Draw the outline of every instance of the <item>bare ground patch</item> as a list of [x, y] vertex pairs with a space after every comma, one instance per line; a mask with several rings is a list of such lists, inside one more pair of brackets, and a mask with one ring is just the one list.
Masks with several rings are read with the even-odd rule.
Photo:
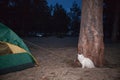
[[[37, 59], [40, 65], [41, 66], [31, 68], [16, 72], [10, 73], [3, 75], [0, 76], [0, 80], [120, 80], [120, 45], [118, 44], [114, 44], [106, 45], [105, 50], [105, 58], [107, 62], [107, 64], [103, 68], [85, 69], [83, 69], [78, 65], [74, 63], [74, 59], [76, 58], [77, 50], [77, 40], [74, 38], [67, 38], [59, 39], [54, 37], [50, 38], [52, 37], [48, 38], [26, 38], [24, 39], [29, 41], [25, 41], [30, 49], [32, 53]], [[32, 45], [31, 43], [32, 41]]]

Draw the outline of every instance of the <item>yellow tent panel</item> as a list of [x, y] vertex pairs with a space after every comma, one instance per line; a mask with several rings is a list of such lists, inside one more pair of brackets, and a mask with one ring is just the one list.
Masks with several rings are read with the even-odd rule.
[[24, 49], [17, 46], [13, 44], [6, 42], [4, 42], [0, 41], [0, 55], [3, 55], [7, 53], [7, 54], [9, 53], [13, 53], [13, 54], [17, 53], [28, 52], [24, 50]]

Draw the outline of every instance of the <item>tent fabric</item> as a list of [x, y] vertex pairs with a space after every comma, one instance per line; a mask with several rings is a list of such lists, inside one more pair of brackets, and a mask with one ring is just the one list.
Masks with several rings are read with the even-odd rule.
[[22, 39], [14, 32], [6, 26], [4, 24], [0, 23], [0, 41], [7, 42], [11, 43], [12, 44], [16, 45], [24, 49], [28, 52], [30, 52], [26, 45], [24, 43]]
[[23, 52], [28, 52], [24, 50], [24, 49], [12, 44], [5, 42], [1, 42], [0, 40], [0, 55], [2, 55], [3, 53], [3, 55], [7, 53], [14, 53], [12, 54]]
[[4, 44], [4, 43], [0, 41], [0, 56], [3, 55], [10, 53], [12, 53], [12, 52], [7, 44]]
[[14, 32], [6, 26], [4, 24], [0, 23], [0, 74], [4, 74], [6, 73], [15, 71], [25, 69], [31, 67], [32, 67], [36, 64], [38, 64], [36, 59], [33, 57], [28, 48], [21, 38]]
[[16, 71], [24, 69], [31, 67], [35, 66], [34, 65], [33, 63], [35, 63], [31, 56], [29, 54], [25, 53], [21, 53], [19, 54], [9, 54], [1, 56], [0, 57], [0, 74], [4, 74], [10, 72]]

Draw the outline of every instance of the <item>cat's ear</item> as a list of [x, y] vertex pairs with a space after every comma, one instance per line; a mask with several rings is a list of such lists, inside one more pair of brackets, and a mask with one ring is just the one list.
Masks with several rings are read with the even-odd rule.
[[81, 55], [81, 53], [77, 53], [80, 55]]

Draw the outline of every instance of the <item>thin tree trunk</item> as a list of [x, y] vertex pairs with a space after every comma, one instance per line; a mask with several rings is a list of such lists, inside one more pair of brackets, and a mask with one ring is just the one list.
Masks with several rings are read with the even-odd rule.
[[119, 30], [118, 32], [119, 28], [119, 16], [115, 15], [115, 17], [113, 25], [112, 37], [112, 41], [115, 42], [117, 41], [117, 37]]
[[119, 17], [120, 13], [120, 9], [119, 11], [120, 6], [119, 5], [119, 1], [116, 1], [116, 6], [115, 4], [116, 8], [115, 6], [115, 12], [113, 25], [112, 37], [112, 41], [115, 42], [117, 41], [118, 31], [119, 33], [119, 21], [120, 15]]
[[94, 62], [95, 66], [102, 66], [103, 64], [103, 56], [104, 50], [103, 35], [103, 26], [102, 22], [103, 23], [102, 19], [103, 9], [102, 4], [103, 0], [82, 0], [82, 11], [81, 26], [79, 38], [78, 45], [78, 52], [79, 54], [83, 54], [84, 56], [89, 58]]

